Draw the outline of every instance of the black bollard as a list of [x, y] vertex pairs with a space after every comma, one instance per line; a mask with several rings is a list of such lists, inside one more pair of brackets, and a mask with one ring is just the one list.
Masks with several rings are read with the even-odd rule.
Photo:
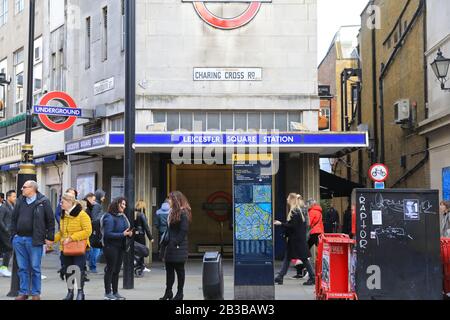
[[18, 266], [16, 260], [16, 256], [14, 252], [12, 257], [13, 263], [11, 279], [10, 292], [6, 295], [9, 297], [18, 297], [19, 287]]

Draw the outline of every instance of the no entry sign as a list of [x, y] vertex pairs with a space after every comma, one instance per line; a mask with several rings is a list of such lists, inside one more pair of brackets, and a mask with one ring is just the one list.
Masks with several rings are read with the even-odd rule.
[[[50, 92], [42, 97], [38, 106], [34, 106], [34, 113], [38, 115], [39, 120], [43, 127], [48, 130], [53, 132], [57, 132], [66, 130], [70, 128], [75, 124], [77, 117], [81, 117], [82, 113], [81, 109], [78, 109], [74, 100], [67, 93], [61, 92]], [[68, 117], [64, 122], [57, 122], [51, 119], [50, 116]], [[64, 107], [49, 106], [50, 101], [56, 101], [62, 104]]]
[[[241, 27], [247, 24], [255, 18], [260, 9], [263, 2], [272, 2], [272, 0], [181, 0], [184, 2], [192, 2], [195, 9], [201, 19], [210, 25], [216, 28], [227, 30], [236, 29]], [[230, 18], [220, 17], [214, 14], [207, 8], [206, 3], [234, 3], [232, 2], [241, 3], [248, 3], [248, 6], [245, 11], [235, 17]]]

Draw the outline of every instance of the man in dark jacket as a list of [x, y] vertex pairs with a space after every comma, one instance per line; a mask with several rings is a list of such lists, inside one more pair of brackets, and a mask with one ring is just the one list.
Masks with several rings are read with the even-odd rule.
[[11, 273], [8, 269], [12, 253], [11, 234], [11, 230], [12, 216], [14, 208], [16, 201], [16, 192], [12, 190], [7, 192], [6, 196], [7, 200], [0, 208], [0, 250], [3, 254], [3, 263], [0, 269], [0, 274], [4, 277], [11, 277]]
[[[91, 216], [91, 220], [93, 225], [93, 230], [97, 229], [95, 225], [100, 223], [100, 220], [104, 212], [102, 204], [105, 200], [106, 193], [102, 189], [98, 189], [95, 193], [95, 202], [92, 208], [90, 216]], [[88, 253], [89, 267], [91, 273], [97, 273], [97, 260], [101, 253], [101, 249], [92, 247], [91, 248]], [[94, 235], [90, 236], [93, 237]], [[91, 242], [92, 244], [92, 239]]]
[[324, 229], [325, 227], [325, 233], [337, 233], [340, 222], [340, 220], [339, 215], [337, 211], [334, 207], [330, 207], [325, 216]]
[[38, 192], [38, 184], [34, 181], [26, 181], [22, 188], [22, 195], [17, 201], [13, 214], [11, 229], [11, 234], [13, 238], [13, 247], [16, 255], [18, 267], [18, 273], [20, 284], [19, 295], [15, 300], [27, 300], [30, 294], [33, 300], [40, 300], [41, 290], [41, 262], [43, 253], [44, 245], [49, 246], [53, 244], [55, 231], [55, 217], [49, 199], [42, 194]]

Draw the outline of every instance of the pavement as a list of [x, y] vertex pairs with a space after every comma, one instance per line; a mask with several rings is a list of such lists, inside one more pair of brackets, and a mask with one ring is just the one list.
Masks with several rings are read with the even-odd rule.
[[[122, 275], [119, 281], [119, 293], [129, 300], [157, 300], [164, 294], [165, 286], [165, 271], [161, 262], [155, 262], [150, 266], [151, 272], [145, 274], [143, 278], [135, 278], [135, 289], [131, 290], [127, 290], [121, 289], [123, 282]], [[65, 297], [67, 290], [67, 286], [60, 278], [57, 272], [60, 266], [59, 257], [59, 253], [53, 252], [43, 258], [42, 267], [42, 274], [48, 277], [42, 283], [42, 294], [41, 298], [44, 300], [60, 300]], [[288, 275], [285, 277], [283, 285], [276, 285], [276, 300], [314, 300], [314, 286], [303, 286], [304, 280], [300, 280], [292, 279], [291, 276], [295, 274], [295, 270], [291, 268]], [[186, 268], [185, 300], [203, 300], [202, 281], [202, 261], [192, 259], [187, 263]], [[87, 277], [91, 280], [85, 284], [85, 288], [86, 300], [102, 300], [104, 295], [103, 274], [104, 276], [104, 264], [99, 263], [97, 267], [98, 273], [94, 274], [89, 273]], [[233, 260], [224, 260], [224, 294], [225, 300], [234, 300], [234, 291]], [[0, 300], [12, 300], [5, 295], [10, 291], [10, 278], [0, 277]], [[276, 270], [280, 269], [281, 263], [277, 261], [276, 266]], [[176, 291], [176, 282], [173, 290]]]

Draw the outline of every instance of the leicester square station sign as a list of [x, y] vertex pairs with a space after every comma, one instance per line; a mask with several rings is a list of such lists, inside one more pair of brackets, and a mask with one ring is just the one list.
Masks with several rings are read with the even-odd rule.
[[[259, 11], [263, 3], [271, 3], [273, 0], [182, 0], [182, 2], [192, 2], [195, 10], [202, 20], [208, 24], [214, 27], [219, 29], [230, 30], [239, 28], [247, 24], [255, 18]], [[206, 3], [247, 3], [248, 7], [242, 12], [236, 16], [231, 18], [220, 17], [212, 13], [207, 7]]]

